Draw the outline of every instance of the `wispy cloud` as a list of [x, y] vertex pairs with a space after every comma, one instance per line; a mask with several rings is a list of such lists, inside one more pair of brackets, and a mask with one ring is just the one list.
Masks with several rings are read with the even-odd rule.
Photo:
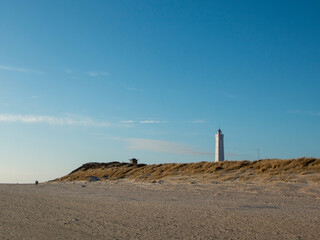
[[0, 69], [3, 70], [18, 72], [27, 73], [37, 74], [41, 74], [42, 72], [35, 70], [34, 70], [23, 68], [14, 67], [10, 66], [0, 65]]
[[65, 69], [65, 73], [68, 74], [73, 74], [75, 72], [73, 70], [69, 69]]
[[121, 121], [121, 123], [135, 123], [135, 121], [131, 120], [123, 120], [125, 121]]
[[105, 76], [109, 76], [110, 74], [107, 72], [92, 71], [90, 71], [86, 73], [91, 77]]
[[96, 121], [88, 117], [84, 118], [61, 117], [50, 116], [34, 115], [24, 115], [4, 114], [0, 114], [0, 124], [1, 122], [10, 123], [43, 123], [53, 125], [67, 125], [86, 126], [105, 127], [109, 127], [110, 123], [103, 121]]
[[203, 120], [193, 120], [192, 123], [205, 123], [207, 121]]
[[162, 124], [167, 123], [167, 121], [151, 120], [142, 120], [138, 121], [132, 120], [123, 120], [119, 122], [122, 124], [127, 124], [129, 126], [135, 123], [138, 124]]
[[68, 79], [75, 80], [79, 80], [79, 76], [77, 76], [77, 72], [71, 69], [67, 69], [69, 68], [65, 69], [64, 71], [66, 74]]
[[320, 116], [320, 112], [316, 111], [309, 111], [311, 110], [305, 111], [301, 110], [297, 109], [298, 110], [288, 111], [288, 113], [293, 114], [303, 114], [313, 116]]
[[125, 89], [126, 89], [130, 91], [137, 92], [141, 92], [144, 90], [139, 88], [138, 88], [130, 86], [129, 86], [125, 84], [126, 85], [123, 85]]
[[155, 152], [166, 153], [178, 154], [187, 155], [212, 155], [212, 153], [208, 152], [204, 152], [196, 150], [194, 147], [187, 145], [179, 143], [160, 140], [149, 139], [137, 138], [127, 138], [129, 139], [124, 139], [128, 142], [127, 148], [133, 150], [143, 150]]
[[144, 121], [139, 121], [139, 123], [144, 124], [154, 124], [161, 123], [161, 121], [153, 120], [142, 120]]
[[88, 135], [90, 135], [102, 138], [110, 138], [110, 135], [105, 133], [95, 132], [89, 132]]

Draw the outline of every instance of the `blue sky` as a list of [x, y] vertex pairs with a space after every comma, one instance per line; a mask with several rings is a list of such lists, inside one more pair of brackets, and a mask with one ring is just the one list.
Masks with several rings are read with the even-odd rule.
[[0, 1], [0, 182], [31, 182], [35, 180], [46, 181], [66, 174], [84, 163], [94, 161], [125, 161], [134, 156], [144, 163], [213, 161], [214, 135], [220, 125], [225, 136], [225, 151], [227, 160], [256, 160], [258, 147], [262, 158], [294, 158], [304, 156], [320, 157], [320, 103], [319, 99], [320, 81], [320, 1], [155, 1]]

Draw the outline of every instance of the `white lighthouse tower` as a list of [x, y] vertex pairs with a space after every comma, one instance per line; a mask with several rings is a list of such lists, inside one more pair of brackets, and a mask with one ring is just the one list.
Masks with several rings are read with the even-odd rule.
[[215, 136], [216, 145], [215, 146], [215, 162], [219, 162], [224, 161], [224, 147], [223, 140], [224, 136], [219, 127], [219, 129]]

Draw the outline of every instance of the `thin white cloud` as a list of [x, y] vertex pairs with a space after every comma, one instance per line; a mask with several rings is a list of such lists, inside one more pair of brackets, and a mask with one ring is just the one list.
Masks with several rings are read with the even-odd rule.
[[61, 117], [50, 116], [34, 115], [24, 115], [4, 114], [0, 114], [0, 124], [1, 122], [10, 123], [43, 123], [53, 125], [67, 125], [86, 126], [105, 127], [109, 127], [110, 123], [102, 121], [96, 121], [90, 118], [83, 118]]
[[77, 74], [77, 72], [71, 69], [66, 69], [64, 70], [66, 74], [68, 79], [75, 80], [79, 80], [79, 76], [75, 75]]
[[302, 114], [314, 116], [320, 116], [320, 112], [314, 111], [304, 111], [297, 109], [299, 110], [289, 111], [288, 111], [289, 113], [294, 114]]
[[135, 123], [135, 121], [131, 120], [123, 120], [125, 121], [121, 121], [121, 123]]
[[68, 74], [73, 74], [75, 72], [73, 70], [69, 69], [65, 69], [65, 73]]
[[193, 120], [192, 123], [205, 123], [207, 121], [201, 120]]
[[168, 122], [166, 121], [150, 120], [143, 120], [139, 121], [131, 120], [123, 120], [119, 122], [122, 124], [127, 124], [125, 125], [130, 126], [132, 127], [134, 123], [139, 124], [163, 124]]
[[185, 155], [212, 155], [212, 153], [208, 152], [204, 152], [196, 150], [194, 147], [187, 145], [179, 143], [160, 140], [149, 139], [137, 138], [129, 138], [124, 140], [128, 143], [127, 148], [133, 150], [142, 150], [155, 152], [166, 153], [178, 154]]
[[139, 121], [139, 123], [144, 124], [152, 124], [165, 123], [160, 121], [154, 120], [142, 120], [144, 121]]
[[87, 72], [87, 74], [91, 77], [105, 76], [109, 76], [109, 73], [107, 72], [91, 71]]
[[19, 68], [10, 66], [0, 65], [0, 69], [3, 70], [18, 72], [26, 73], [41, 74], [42, 72], [34, 70], [22, 68]]
[[109, 139], [110, 135], [109, 134], [96, 132], [90, 132], [87, 134], [94, 136], [106, 138], [107, 136]]
[[130, 91], [137, 92], [141, 92], [144, 90], [139, 88], [138, 88], [130, 86], [129, 86], [125, 84], [126, 85], [123, 85], [125, 89], [126, 89]]
[[153, 120], [142, 120], [144, 121], [139, 121], [139, 123], [143, 124], [147, 124], [162, 123], [167, 123], [167, 121], [163, 121]]

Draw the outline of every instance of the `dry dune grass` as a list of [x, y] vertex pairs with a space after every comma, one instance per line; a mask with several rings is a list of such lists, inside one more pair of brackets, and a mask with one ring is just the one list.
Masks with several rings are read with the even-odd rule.
[[87, 163], [63, 177], [53, 180], [56, 181], [97, 181], [127, 179], [138, 181], [156, 182], [160, 180], [165, 180], [188, 182], [194, 183], [198, 181], [208, 181], [212, 180], [225, 181], [248, 181], [252, 180], [277, 181], [307, 181], [320, 182], [320, 159], [312, 158], [301, 158], [297, 159], [289, 159], [285, 160], [275, 159], [267, 159], [256, 161], [229, 161], [214, 163], [216, 162], [180, 163], [156, 164], [151, 165], [122, 163], [117, 162], [103, 163]]

